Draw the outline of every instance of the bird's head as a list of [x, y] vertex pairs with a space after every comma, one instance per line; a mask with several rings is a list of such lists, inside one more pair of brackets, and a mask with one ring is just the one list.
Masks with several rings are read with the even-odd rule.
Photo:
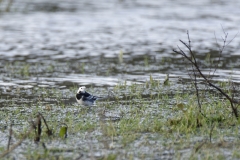
[[82, 87], [79, 87], [78, 91], [76, 92], [80, 94], [81, 93], [85, 93], [85, 91], [86, 87], [84, 86], [80, 86]]

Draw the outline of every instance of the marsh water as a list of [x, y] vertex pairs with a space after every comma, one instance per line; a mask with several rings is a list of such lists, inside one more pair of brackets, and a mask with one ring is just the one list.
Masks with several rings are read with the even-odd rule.
[[[58, 89], [67, 102], [75, 105], [75, 91], [71, 87], [85, 85], [100, 95], [102, 90], [109, 90], [121, 82], [132, 83], [143, 83], [151, 77], [162, 82], [169, 73], [171, 83], [176, 84], [179, 78], [189, 79], [187, 62], [183, 58], [172, 51], [179, 46], [185, 50], [179, 39], [188, 42], [187, 35], [187, 29], [190, 35], [192, 47], [201, 63], [205, 64], [209, 57], [217, 60], [219, 56], [218, 51], [223, 46], [224, 32], [228, 35], [226, 45], [219, 61], [219, 67], [214, 75], [214, 80], [225, 81], [231, 80], [240, 84], [240, 37], [239, 33], [240, 19], [240, 1], [236, 0], [228, 1], [206, 0], [187, 1], [151, 0], [146, 1], [142, 0], [131, 1], [119, 0], [100, 0], [96, 1], [90, 0], [77, 1], [73, 0], [46, 1], [42, 0], [31, 1], [26, 0], [14, 1], [0, 1], [0, 83], [2, 112], [8, 106], [13, 108], [7, 109], [11, 111], [15, 107], [21, 106], [38, 101], [40, 95], [34, 94], [36, 90], [48, 88]], [[48, 93], [52, 96], [43, 100], [45, 104], [52, 104], [55, 100], [54, 93]], [[207, 75], [209, 72], [208, 65], [203, 65], [202, 69]], [[10, 122], [5, 120], [1, 122], [4, 127], [8, 126]], [[164, 151], [168, 155], [173, 155], [172, 150]], [[6, 135], [7, 131], [2, 128], [1, 134]], [[1, 146], [5, 146], [6, 141], [2, 139]], [[79, 144], [85, 144], [81, 140]], [[104, 154], [99, 151], [99, 155]]]
[[[222, 38], [224, 38], [222, 27], [228, 34], [227, 42], [234, 39], [225, 49], [222, 55], [222, 60], [221, 67], [215, 75], [224, 79], [230, 76], [234, 81], [239, 81], [238, 71], [239, 65], [239, 45], [240, 39], [238, 33], [240, 24], [239, 9], [240, 3], [237, 1], [226, 2], [222, 1], [210, 1], [210, 0], [190, 2], [173, 1], [103, 1], [98, 2], [90, 1], [60, 1], [56, 2], [40, 1], [18, 1], [11, 4], [10, 12], [1, 12], [0, 25], [0, 39], [1, 71], [1, 85], [24, 85], [32, 81], [51, 82], [51, 85], [63, 85], [64, 82], [78, 84], [98, 86], [104, 86], [115, 85], [119, 80], [140, 81], [145, 81], [147, 77], [151, 74], [156, 78], [163, 79], [167, 73], [171, 76], [186, 76], [186, 62], [182, 61], [181, 57], [171, 51], [180, 44], [179, 39], [187, 41], [186, 31], [190, 31], [190, 36], [194, 50], [201, 56], [203, 60], [207, 57], [207, 53], [215, 51], [219, 49], [216, 43], [216, 39], [220, 48], [223, 44]], [[17, 62], [21, 66], [27, 64], [32, 69], [30, 78], [24, 83], [25, 80], [20, 77], [11, 79], [8, 75], [4, 75], [7, 64]], [[47, 66], [54, 67], [53, 73], [49, 74], [42, 72]], [[1, 5], [3, 11], [7, 6], [6, 2]], [[119, 60], [119, 56], [122, 52], [122, 61]], [[215, 52], [211, 57], [217, 56]]]

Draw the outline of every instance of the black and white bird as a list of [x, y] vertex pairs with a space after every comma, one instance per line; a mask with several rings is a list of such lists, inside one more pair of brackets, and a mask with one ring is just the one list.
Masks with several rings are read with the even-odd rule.
[[94, 96], [85, 91], [86, 87], [84, 86], [83, 86], [79, 87], [79, 88], [76, 95], [76, 99], [79, 104], [87, 106], [91, 106], [95, 104], [95, 101], [101, 98], [101, 97]]

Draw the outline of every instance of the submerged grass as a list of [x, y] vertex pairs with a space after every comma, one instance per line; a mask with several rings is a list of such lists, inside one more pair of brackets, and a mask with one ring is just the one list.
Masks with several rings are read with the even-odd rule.
[[[1, 127], [1, 136], [7, 136], [9, 123], [13, 123], [13, 143], [21, 139], [30, 127], [30, 121], [35, 118], [39, 112], [44, 116], [49, 126], [53, 131], [53, 136], [49, 137], [46, 133], [46, 126], [42, 126], [43, 132], [39, 143], [34, 143], [35, 132], [32, 132], [28, 137], [25, 143], [20, 146], [14, 151], [9, 156], [16, 159], [19, 154], [26, 159], [42, 159], [46, 158], [53, 159], [57, 158], [60, 159], [77, 158], [81, 157], [85, 158], [108, 159], [135, 159], [136, 157], [140, 159], [162, 159], [166, 158], [191, 159], [201, 158], [208, 159], [225, 159], [226, 157], [239, 158], [240, 156], [238, 151], [240, 147], [239, 134], [239, 121], [234, 118], [229, 107], [231, 105], [225, 99], [221, 99], [215, 92], [208, 92], [204, 89], [200, 91], [205, 95], [202, 99], [202, 114], [199, 113], [196, 97], [192, 89], [182, 89], [189, 87], [190, 84], [186, 84], [185, 88], [177, 84], [173, 86], [171, 81], [166, 85], [150, 76], [149, 80], [145, 83], [141, 84], [134, 83], [128, 86], [126, 82], [120, 83], [112, 89], [116, 96], [106, 101], [100, 101], [97, 106], [89, 108], [76, 105], [75, 100], [70, 103], [65, 103], [64, 100], [73, 97], [78, 86], [72, 86], [67, 89], [63, 90], [56, 88], [44, 88], [26, 89], [25, 92], [31, 92], [33, 98], [29, 104], [22, 100], [24, 97], [27, 101], [29, 96], [22, 96], [16, 97], [16, 102], [6, 100], [3, 106], [0, 108], [1, 122], [5, 127]], [[67, 138], [63, 138], [60, 133], [63, 124], [67, 125], [68, 130]], [[89, 88], [89, 92], [100, 92], [108, 95], [108, 90], [101, 88], [95, 89]], [[2, 152], [6, 146], [6, 143], [1, 142], [0, 147]], [[27, 76], [28, 71], [27, 67], [22, 67], [27, 70], [23, 72], [23, 76]], [[228, 84], [221, 84], [227, 88]]]

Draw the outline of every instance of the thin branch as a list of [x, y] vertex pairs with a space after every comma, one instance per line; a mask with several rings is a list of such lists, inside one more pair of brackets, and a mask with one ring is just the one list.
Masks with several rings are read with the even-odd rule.
[[40, 115], [43, 120], [45, 125], [46, 125], [47, 129], [47, 132], [48, 136], [54, 135], [53, 134], [52, 130], [50, 130], [46, 121], [43, 115], [39, 112], [38, 114]]
[[[232, 110], [236, 118], [238, 118], [238, 113], [237, 108], [232, 104], [236, 102], [237, 101], [235, 101], [226, 93], [220, 88], [215, 85], [212, 83], [211, 82], [202, 72], [199, 67], [195, 57], [191, 49], [191, 47], [181, 40], [179, 41], [188, 49], [190, 53], [192, 58], [190, 59], [186, 54], [180, 47], [178, 47], [180, 51], [172, 50], [176, 53], [181, 55], [188, 60], [197, 71], [200, 75], [205, 81], [208, 85], [216, 89], [217, 90], [224, 96], [228, 99], [231, 105]], [[224, 43], [221, 50], [220, 51], [221, 54], [222, 52], [226, 45], [225, 46], [226, 38], [224, 41]], [[227, 39], [227, 35], [223, 28], [223, 32], [225, 33], [225, 39], [226, 37]], [[189, 43], [191, 42], [190, 39], [189, 39]], [[195, 70], [193, 70], [194, 72], [195, 75]], [[188, 37], [189, 38], [189, 34]], [[188, 32], [187, 33], [188, 35]]]
[[8, 141], [7, 150], [9, 150], [12, 137], [12, 131], [13, 133], [12, 128], [12, 123], [11, 121], [9, 132], [9, 137]]
[[226, 46], [227, 46], [236, 38], [239, 33], [238, 31], [236, 35], [235, 33], [235, 36], [228, 42]]
[[34, 142], [39, 142], [40, 140], [41, 135], [42, 131], [41, 126], [42, 128], [41, 124], [42, 124], [40, 115], [37, 115], [38, 122], [37, 123], [37, 133], [35, 129], [35, 132], [36, 136], [34, 140], [36, 141]]
[[11, 152], [19, 146], [21, 145], [21, 144], [30, 134], [36, 127], [37, 124], [39, 120], [37, 119], [34, 125], [31, 125], [30, 129], [26, 132], [28, 133], [25, 133], [20, 141], [19, 141], [10, 148], [7, 150], [6, 150], [0, 154], [0, 158], [2, 158]]

